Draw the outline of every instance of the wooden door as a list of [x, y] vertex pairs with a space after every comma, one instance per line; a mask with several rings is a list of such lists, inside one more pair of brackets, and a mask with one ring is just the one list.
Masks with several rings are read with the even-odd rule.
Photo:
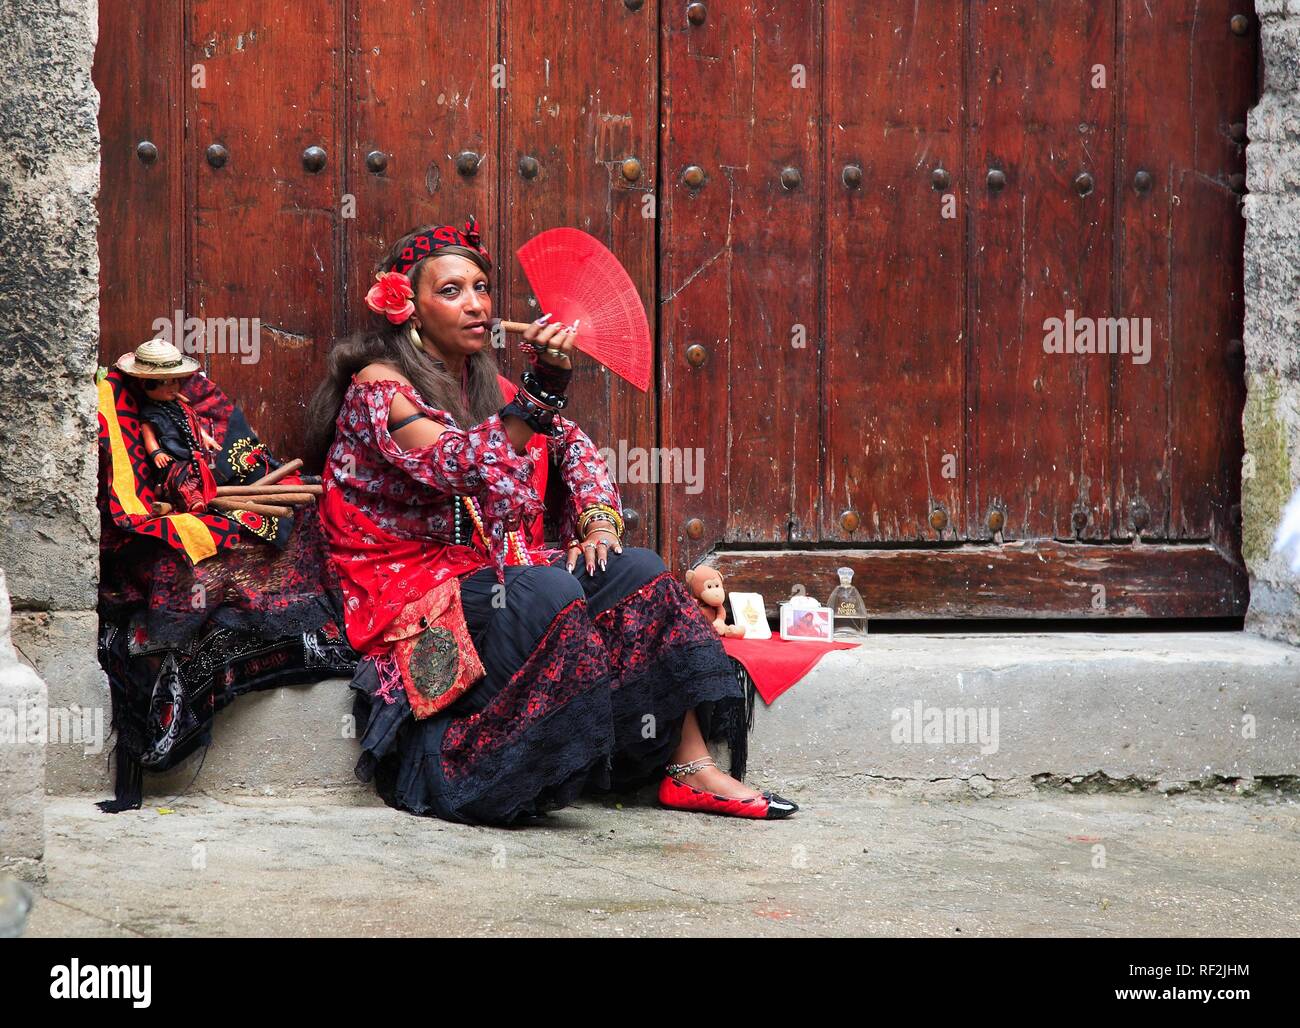
[[[851, 0], [669, 5], [633, 1], [564, 8], [534, 0], [341, 0], [282, 11], [243, 1], [171, 0], [148, 7], [104, 0], [95, 75], [103, 96], [102, 317], [106, 360], [137, 344], [160, 316], [259, 319], [261, 354], [208, 353], [205, 363], [279, 452], [294, 453], [306, 400], [331, 340], [366, 323], [362, 298], [381, 248], [416, 224], [479, 217], [494, 261], [495, 310], [520, 320], [537, 312], [512, 253], [540, 230], [566, 224], [592, 232], [618, 255], [643, 294], [656, 340], [657, 382], [645, 396], [589, 361], [580, 364], [571, 396], [580, 424], [614, 455], [635, 544], [654, 546], [678, 569], [705, 559], [722, 566], [731, 587], [762, 590], [772, 606], [793, 588], [829, 593], [837, 565], [853, 566], [875, 613], [899, 616], [1231, 616], [1245, 610], [1245, 576], [1238, 556], [1245, 113], [1256, 96], [1257, 39], [1250, 4], [1231, 0], [1060, 0]], [[1048, 326], [1091, 322], [1114, 334], [1132, 318], [1149, 353], [1053, 353]], [[501, 350], [503, 373], [518, 373], [518, 352]]]
[[[1240, 364], [1243, 120], [1256, 92], [1252, 12], [1227, 1], [1188, 10], [1176, 3], [919, 0], [841, 0], [824, 5], [756, 3], [668, 26], [665, 32], [665, 244], [661, 247], [666, 435], [728, 456], [701, 496], [670, 486], [664, 496], [664, 547], [721, 566], [731, 587], [762, 591], [770, 607], [794, 589], [828, 595], [838, 566], [852, 566], [875, 613], [897, 616], [1200, 616], [1244, 613], [1247, 586], [1236, 541], [1242, 388]], [[1049, 325], [1107, 331], [1125, 352], [1049, 353]], [[1130, 318], [1150, 345], [1142, 355], [1127, 351]], [[790, 339], [794, 322], [809, 326], [806, 350]], [[805, 89], [791, 73], [812, 67]]]

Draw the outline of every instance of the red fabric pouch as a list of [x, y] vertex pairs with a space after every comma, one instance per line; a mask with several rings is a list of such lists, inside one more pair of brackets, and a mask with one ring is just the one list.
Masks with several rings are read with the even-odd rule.
[[384, 640], [394, 644], [394, 654], [412, 712], [417, 719], [427, 718], [449, 706], [485, 674], [484, 667], [470, 636], [460, 599], [459, 580], [451, 578], [407, 605], [384, 634]]

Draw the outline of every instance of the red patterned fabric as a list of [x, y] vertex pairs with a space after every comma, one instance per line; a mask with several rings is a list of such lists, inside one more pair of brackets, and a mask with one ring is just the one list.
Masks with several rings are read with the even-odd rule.
[[484, 674], [484, 668], [470, 636], [460, 601], [458, 583], [448, 580], [405, 608], [385, 635], [385, 641], [393, 643], [396, 662], [413, 715], [418, 719], [429, 717], [453, 703]]
[[481, 245], [481, 236], [475, 216], [470, 215], [463, 229], [458, 229], [452, 225], [438, 226], [428, 233], [415, 236], [408, 247], [404, 248], [391, 269], [407, 275], [413, 266], [420, 261], [435, 254], [437, 250], [445, 246], [456, 245], [477, 250], [484, 258], [490, 260], [487, 250]]
[[338, 617], [335, 600], [325, 601], [326, 593], [338, 594], [338, 583], [317, 523], [308, 512], [286, 520], [292, 529], [285, 548], [250, 541], [193, 565], [181, 553], [139, 540], [102, 554], [99, 594], [101, 614], [125, 615], [143, 608], [152, 633], [162, 641], [186, 640], [201, 630], [215, 611], [225, 626], [270, 635], [291, 634], [316, 628], [325, 620]]
[[[410, 385], [393, 381], [353, 382], [345, 395], [337, 420], [335, 439], [327, 458], [320, 515], [342, 585], [349, 641], [358, 651], [372, 656], [389, 648], [382, 635], [403, 608], [445, 581], [495, 564], [499, 582], [504, 580], [506, 530], [522, 526], [531, 558], [545, 564], [556, 552], [543, 548], [542, 504], [550, 459], [556, 461], [569, 493], [563, 529], [571, 531], [582, 508], [598, 501], [621, 507], [618, 491], [594, 445], [574, 423], [558, 418], [559, 437], [533, 436], [524, 456], [513, 452], [498, 414], [467, 430], [460, 429], [451, 415], [426, 404]], [[390, 404], [397, 391], [446, 430], [431, 446], [404, 451], [391, 437], [388, 426]], [[456, 495], [469, 495], [479, 501], [492, 548], [453, 545]], [[517, 388], [502, 377], [498, 380], [508, 401]]]
[[601, 638], [586, 615], [584, 600], [578, 599], [566, 606], [556, 617], [527, 662], [480, 713], [451, 722], [444, 737], [441, 754], [444, 776], [449, 783], [473, 770], [480, 762], [526, 733], [529, 728], [576, 697], [598, 686], [609, 674], [608, 655]]
[[717, 633], [679, 580], [666, 570], [623, 601], [597, 614], [593, 620], [603, 638], [610, 656], [610, 666], [620, 669], [619, 681], [634, 680], [668, 653], [679, 648], [707, 644]]
[[[143, 438], [139, 399], [124, 372], [111, 367], [98, 387], [98, 425], [101, 507], [104, 529], [101, 536], [101, 550], [111, 550], [126, 544], [136, 535], [161, 540], [192, 564], [241, 545], [241, 528], [251, 536], [283, 546], [288, 542], [293, 519], [266, 518], [242, 510], [224, 515], [209, 513], [186, 515], [189, 521], [180, 521], [176, 516], [154, 517], [148, 508], [158, 498], [155, 492], [156, 471], [150, 461]], [[222, 449], [212, 457], [213, 468], [204, 472], [203, 492], [214, 491], [216, 485], [254, 480], [279, 465], [248, 426], [241, 411], [217, 385], [201, 373], [193, 374], [183, 388], [191, 422], [208, 430]], [[296, 474], [282, 480], [287, 484], [302, 481]], [[243, 546], [251, 541], [243, 536]]]
[[[201, 514], [205, 512], [210, 501], [216, 497], [217, 484], [205, 460], [201, 459], [187, 461], [175, 460], [164, 469], [161, 486], [155, 481], [155, 488], [180, 510], [195, 514]], [[192, 411], [183, 408], [194, 430], [195, 437], [198, 438], [198, 426]]]

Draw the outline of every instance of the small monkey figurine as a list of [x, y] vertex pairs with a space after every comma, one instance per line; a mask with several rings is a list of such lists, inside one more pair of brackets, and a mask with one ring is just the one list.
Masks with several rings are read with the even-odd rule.
[[687, 586], [707, 617], [712, 623], [719, 636], [741, 638], [747, 633], [742, 625], [727, 625], [724, 604], [726, 595], [721, 574], [716, 568], [705, 566], [688, 570], [685, 577]]

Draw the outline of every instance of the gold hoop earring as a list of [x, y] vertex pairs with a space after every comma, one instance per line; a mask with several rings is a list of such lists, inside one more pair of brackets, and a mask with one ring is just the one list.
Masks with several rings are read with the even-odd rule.
[[423, 350], [423, 344], [417, 327], [413, 323], [409, 328], [409, 336], [413, 344], [417, 350]]

